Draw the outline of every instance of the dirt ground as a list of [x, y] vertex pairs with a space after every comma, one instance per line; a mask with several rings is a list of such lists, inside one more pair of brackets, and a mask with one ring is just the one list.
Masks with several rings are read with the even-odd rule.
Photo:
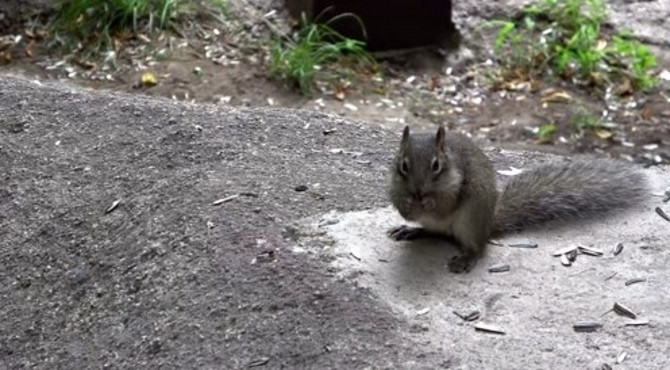
[[[442, 123], [455, 130], [466, 132], [484, 144], [515, 148], [534, 148], [550, 152], [567, 153], [584, 152], [608, 155], [646, 164], [670, 163], [670, 82], [664, 81], [658, 91], [651, 95], [638, 94], [620, 99], [605, 99], [606, 92], [595, 93], [573, 86], [543, 81], [529, 89], [520, 83], [518, 91], [492, 91], [481, 76], [481, 70], [464, 68], [484, 62], [491, 56], [490, 37], [480, 32], [482, 22], [490, 19], [508, 17], [528, 1], [512, 0], [492, 3], [480, 2], [454, 2], [454, 19], [464, 36], [464, 48], [452, 56], [430, 51], [418, 52], [383, 59], [384, 78], [373, 81], [366, 77], [350, 79], [348, 87], [326, 85], [323, 92], [310, 97], [304, 97], [268, 76], [264, 47], [273, 35], [266, 23], [275, 23], [279, 29], [287, 24], [287, 15], [280, 0], [244, 1], [229, 1], [231, 17], [226, 22], [210, 21], [183, 25], [184, 38], [131, 43], [117, 61], [118, 70], [87, 69], [73, 62], [65, 62], [64, 56], [43, 50], [38, 42], [32, 46], [22, 45], [4, 69], [43, 79], [69, 80], [90, 88], [129, 92], [189, 101], [210, 102], [227, 106], [277, 106], [322, 111], [398, 130], [405, 124], [426, 128]], [[609, 1], [612, 25], [632, 29], [659, 57], [659, 73], [670, 68], [670, 36], [667, 25], [670, 7], [667, 1], [615, 1]], [[571, 123], [584, 111], [596, 117], [606, 114], [604, 121], [616, 125], [611, 134], [576, 132]], [[539, 145], [534, 130], [546, 123], [556, 123], [558, 130], [553, 141]], [[156, 87], [137, 88], [141, 73], [147, 71], [154, 73], [159, 82]], [[554, 91], [564, 91], [573, 97], [570, 101], [544, 104], [544, 99]], [[169, 57], [161, 58], [145, 51], [169, 48]], [[33, 57], [26, 57], [24, 49], [29, 49]], [[336, 97], [335, 90], [345, 93]]]
[[[389, 77], [373, 83], [383, 94], [351, 87], [343, 102], [330, 92], [307, 99], [268, 78], [258, 50], [239, 47], [245, 36], [267, 32], [259, 18], [279, 6], [275, 1], [233, 2], [246, 35], [222, 32], [213, 40], [215, 24], [203, 24], [201, 37], [175, 49], [168, 60], [138, 60], [142, 47], [120, 59], [119, 71], [93, 70], [72, 63], [58, 64], [64, 56], [44, 53], [35, 45], [32, 58], [25, 55], [25, 37], [13, 59], [0, 69], [0, 327], [0, 368], [268, 368], [402, 369], [477, 368], [516, 355], [506, 363], [540, 369], [550, 362], [578, 368], [603, 369], [603, 362], [619, 368], [667, 368], [668, 322], [664, 315], [668, 255], [664, 230], [655, 223], [647, 239], [640, 234], [612, 266], [600, 261], [588, 277], [595, 279], [611, 269], [623, 271], [612, 282], [618, 284], [625, 278], [643, 276], [650, 280], [622, 292], [620, 284], [602, 287], [585, 278], [571, 292], [564, 269], [555, 275], [546, 255], [521, 258], [506, 249], [495, 250], [491, 258], [508, 258], [524, 267], [498, 286], [485, 277], [481, 294], [465, 299], [463, 293], [482, 273], [462, 277], [440, 276], [464, 284], [450, 293], [448, 284], [425, 296], [425, 284], [412, 294], [394, 292], [393, 280], [376, 280], [383, 288], [366, 279], [388, 273], [388, 263], [377, 260], [349, 270], [337, 266], [338, 256], [306, 257], [296, 220], [357, 211], [330, 230], [355, 223], [357, 214], [366, 216], [359, 226], [385, 227], [385, 179], [402, 124], [432, 128], [437, 121], [470, 133], [484, 145], [511, 148], [538, 147], [528, 129], [552, 118], [562, 124], [564, 140], [538, 148], [561, 153], [583, 152], [618, 155], [648, 165], [668, 162], [670, 140], [667, 89], [651, 96], [631, 96], [609, 111], [618, 126], [612, 139], [574, 138], [566, 127], [577, 103], [541, 105], [547, 87], [563, 89], [596, 112], [606, 107], [602, 99], [568, 86], [542, 86], [533, 91], [492, 92], [461, 68], [447, 76], [441, 61], [430, 53], [387, 63]], [[546, 279], [557, 299], [564, 298], [554, 311], [520, 315], [506, 340], [471, 335], [447, 313], [460, 298], [501, 321], [543, 294], [541, 280]], [[572, 302], [596, 319], [601, 305], [588, 305], [577, 298], [609, 305], [618, 292], [651, 320], [651, 326], [620, 331], [609, 328], [595, 335], [578, 336], [565, 325]], [[667, 23], [670, 3], [662, 1], [614, 1], [614, 22], [629, 24], [657, 48], [666, 69], [670, 38]], [[454, 18], [466, 33], [481, 20], [508, 14], [510, 2], [457, 2]], [[521, 338], [525, 330], [537, 330], [530, 338], [556, 335], [574, 353]], [[159, 85], [149, 89], [136, 88], [140, 73], [149, 70], [159, 77]], [[418, 299], [426, 299], [433, 312], [409, 321], [397, 311], [419, 312]], [[419, 255], [427, 274], [443, 270], [430, 256]], [[365, 246], [374, 235], [363, 227], [350, 235]], [[473, 38], [466, 45], [477, 61], [487, 55]], [[520, 165], [493, 149], [500, 168]], [[528, 234], [547, 243], [560, 243], [544, 234]], [[623, 350], [630, 353], [624, 364], [614, 365]], [[667, 165], [649, 170], [667, 178]], [[599, 235], [585, 226], [580, 236]], [[616, 223], [606, 230], [626, 230]], [[521, 164], [538, 158], [527, 155]], [[634, 16], [620, 16], [634, 8]]]

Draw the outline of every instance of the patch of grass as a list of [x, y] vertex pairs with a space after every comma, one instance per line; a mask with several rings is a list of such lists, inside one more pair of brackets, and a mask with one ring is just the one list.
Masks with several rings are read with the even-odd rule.
[[603, 23], [608, 15], [605, 0], [538, 0], [538, 2], [524, 9], [518, 20], [496, 20], [487, 25], [498, 28], [493, 47], [506, 75], [517, 77], [521, 75], [532, 77], [549, 73], [553, 75], [572, 80], [577, 80], [595, 85], [617, 82], [627, 79], [634, 88], [645, 90], [653, 88], [657, 82], [650, 71], [656, 66], [656, 61], [652, 53], [643, 45], [626, 34], [621, 32], [610, 35], [603, 30]]
[[550, 123], [539, 126], [539, 127], [536, 133], [536, 136], [539, 142], [543, 143], [550, 142], [557, 131], [557, 126], [553, 123]]
[[[351, 14], [345, 14], [335, 17], [324, 23], [309, 22], [303, 13], [302, 24], [298, 32], [291, 36], [282, 37], [274, 41], [271, 47], [269, 69], [271, 76], [285, 80], [295, 84], [303, 95], [310, 95], [318, 73], [323, 73], [325, 64], [339, 62], [345, 59], [347, 63], [374, 65], [374, 60], [365, 48], [365, 43], [357, 40], [347, 38], [341, 35], [328, 25], [343, 16], [355, 16]], [[344, 69], [344, 64], [340, 65]]]
[[569, 121], [570, 125], [574, 131], [580, 135], [587, 133], [593, 133], [602, 138], [608, 138], [612, 136], [612, 132], [611, 131], [616, 125], [610, 122], [608, 122], [601, 117], [593, 114], [583, 107], [580, 107], [571, 117]]
[[51, 25], [51, 31], [66, 44], [76, 44], [80, 47], [97, 53], [103, 49], [113, 49], [115, 40], [139, 33], [145, 33], [149, 34], [170, 28], [182, 17], [206, 13], [215, 16], [225, 13], [227, 9], [226, 3], [222, 0], [201, 0], [197, 1], [181, 0], [61, 0], [56, 14]]

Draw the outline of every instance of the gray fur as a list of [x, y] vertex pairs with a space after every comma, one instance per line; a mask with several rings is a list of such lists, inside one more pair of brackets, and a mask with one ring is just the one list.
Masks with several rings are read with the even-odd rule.
[[631, 168], [629, 164], [613, 160], [599, 159], [581, 160], [571, 162], [547, 164], [513, 177], [506, 185], [500, 196], [495, 217], [494, 233], [517, 230], [552, 220], [565, 220], [582, 218], [604, 213], [612, 210], [628, 208], [641, 202], [648, 193], [647, 183], [643, 174]]

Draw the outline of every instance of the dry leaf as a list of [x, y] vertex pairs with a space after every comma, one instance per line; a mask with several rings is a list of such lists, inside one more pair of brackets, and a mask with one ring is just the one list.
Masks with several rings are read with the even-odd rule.
[[141, 76], [141, 85], [145, 87], [150, 87], [154, 86], [158, 83], [157, 79], [153, 73], [149, 72], [144, 72]]
[[629, 78], [625, 77], [624, 77], [622, 82], [615, 88], [615, 93], [618, 95], [627, 95], [632, 93], [633, 91], [633, 87], [631, 82]]
[[544, 103], [564, 102], [568, 102], [572, 100], [572, 96], [568, 93], [564, 91], [556, 91], [544, 96], [541, 101]]
[[605, 140], [610, 139], [613, 135], [614, 134], [610, 131], [601, 129], [598, 129], [594, 130], [594, 132], [598, 137]]
[[653, 113], [652, 109], [648, 106], [644, 106], [639, 112], [640, 119], [641, 118], [645, 120], [649, 120], [653, 117]]

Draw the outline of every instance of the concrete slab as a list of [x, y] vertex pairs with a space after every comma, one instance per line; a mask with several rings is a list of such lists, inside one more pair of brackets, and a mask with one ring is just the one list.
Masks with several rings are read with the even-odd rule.
[[[391, 207], [351, 213], [331, 213], [308, 220], [309, 237], [301, 239], [302, 247], [319, 256], [325, 256], [341, 275], [352, 278], [363, 287], [369, 288], [375, 297], [412, 326], [412, 336], [457, 360], [452, 365], [457, 369], [582, 368], [598, 368], [605, 363], [613, 366], [619, 358], [626, 357], [618, 368], [670, 368], [670, 318], [668, 314], [670, 297], [670, 224], [655, 213], [654, 208], [660, 206], [670, 212], [670, 203], [664, 205], [660, 196], [670, 186], [670, 172], [666, 169], [644, 169], [650, 178], [654, 194], [647, 203], [629, 211], [575, 224], [551, 224], [544, 228], [508, 236], [499, 240], [503, 246], [491, 245], [485, 258], [469, 274], [459, 275], [447, 271], [446, 262], [457, 250], [442, 241], [394, 242], [385, 236], [385, 230], [404, 221]], [[552, 252], [577, 243], [604, 251], [601, 257], [579, 255], [573, 264], [566, 268]], [[625, 326], [634, 320], [609, 311], [617, 301], [638, 313], [638, 319], [650, 321], [647, 326]], [[592, 333], [574, 332], [573, 323], [586, 320], [600, 322], [604, 327]], [[477, 322], [492, 325], [504, 330], [504, 335], [476, 332]], [[470, 323], [460, 318], [453, 311], [465, 314], [479, 310], [480, 318]], [[490, 273], [487, 268], [498, 263], [509, 264], [509, 272]], [[535, 249], [513, 248], [508, 245], [527, 241], [539, 244]], [[623, 251], [615, 256], [612, 249], [619, 243], [624, 243]], [[647, 281], [626, 285], [629, 279], [643, 279]]]

